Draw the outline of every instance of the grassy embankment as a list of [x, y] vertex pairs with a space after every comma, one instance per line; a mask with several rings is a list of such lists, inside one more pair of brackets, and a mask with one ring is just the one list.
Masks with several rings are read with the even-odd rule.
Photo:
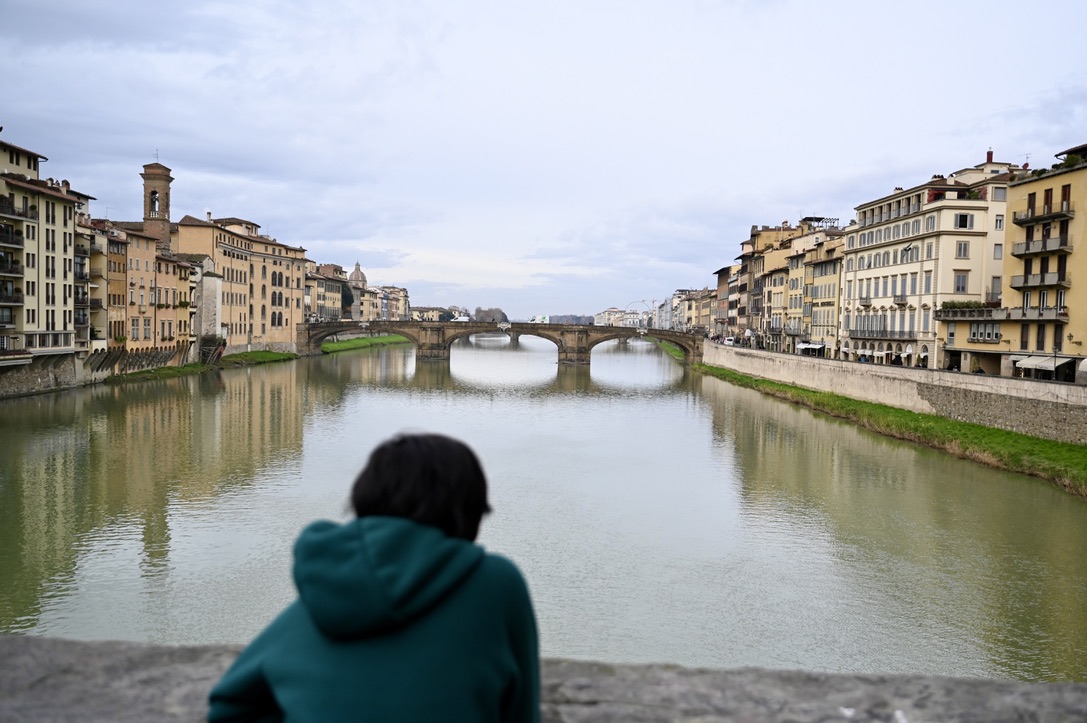
[[410, 342], [407, 338], [399, 335], [388, 335], [376, 337], [365, 337], [346, 339], [341, 341], [329, 342], [323, 343], [321, 349], [322, 353], [331, 353], [343, 351], [378, 346], [382, 346], [406, 343]]
[[[699, 364], [692, 367], [702, 373], [843, 419], [875, 432], [942, 450], [958, 457], [972, 460], [993, 467], [1043, 478], [1078, 496], [1087, 497], [1087, 446], [1047, 440], [975, 424], [946, 419], [935, 415], [923, 414], [740, 374], [722, 368]], [[685, 356], [680, 348], [667, 342], [657, 341], [664, 351], [680, 360]]]
[[[194, 363], [178, 367], [164, 367], [111, 376], [106, 381], [110, 383], [121, 383], [151, 379], [167, 379], [198, 374], [211, 370], [242, 367], [298, 359], [298, 354], [266, 351], [252, 351], [223, 356], [218, 362], [212, 365], [200, 363]], [[351, 339], [335, 342], [329, 342], [322, 345], [322, 353], [328, 353], [368, 347], [405, 343], [407, 339], [397, 335]]]

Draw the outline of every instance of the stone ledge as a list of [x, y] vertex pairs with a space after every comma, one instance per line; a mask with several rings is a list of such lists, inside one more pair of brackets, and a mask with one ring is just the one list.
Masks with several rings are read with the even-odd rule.
[[[545, 723], [670, 722], [706, 723], [784, 721], [795, 723], [929, 723], [940, 721], [999, 723], [1006, 721], [1058, 722], [1087, 720], [1087, 683], [1037, 684], [915, 676], [857, 676], [755, 669], [703, 670], [661, 665], [616, 665], [564, 660], [542, 661], [542, 719]], [[12, 722], [60, 723], [70, 721], [136, 722], [141, 721], [202, 721], [207, 692], [240, 650], [236, 646], [170, 647], [121, 642], [85, 642], [25, 636], [0, 635], [0, 720]]]

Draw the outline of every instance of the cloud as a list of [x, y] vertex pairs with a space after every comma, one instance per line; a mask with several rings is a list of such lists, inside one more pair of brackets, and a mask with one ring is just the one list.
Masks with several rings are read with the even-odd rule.
[[[939, 17], [850, 0], [753, 2], [748, 0], [608, 0], [527, 5], [475, 0], [452, 4], [426, 0], [300, 3], [276, 0], [241, 3], [205, 0], [177, 4], [7, 0], [0, 36], [12, 64], [6, 77], [5, 140], [49, 156], [44, 172], [100, 199], [91, 211], [126, 220], [139, 217], [141, 166], [157, 158], [175, 171], [174, 214], [247, 217], [281, 241], [305, 247], [313, 259], [351, 267], [358, 259], [369, 277], [409, 287], [418, 304], [500, 305], [518, 318], [540, 313], [588, 313], [639, 298], [715, 283], [711, 272], [734, 260], [751, 227], [814, 214], [848, 221], [856, 204], [980, 161], [991, 146], [999, 159], [1049, 165], [1053, 153], [1080, 142], [1087, 99], [1075, 43], [1052, 43], [1043, 54], [1008, 49], [1006, 21], [1022, 9], [1008, 0], [941, 7]], [[1087, 7], [1043, 1], [1037, 13], [1059, 13], [1070, 28], [1087, 18]]]

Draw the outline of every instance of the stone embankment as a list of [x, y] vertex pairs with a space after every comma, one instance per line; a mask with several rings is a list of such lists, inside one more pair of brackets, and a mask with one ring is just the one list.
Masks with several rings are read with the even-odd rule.
[[994, 376], [816, 358], [706, 343], [702, 363], [743, 374], [893, 407], [1006, 430], [1030, 436], [1075, 444], [1084, 444], [1087, 439], [1087, 378], [1081, 383], [1069, 384]]
[[[658, 665], [613, 665], [563, 660], [544, 660], [542, 668], [542, 719], [544, 723], [649, 722], [684, 721], [692, 723], [758, 722], [825, 723], [929, 723], [939, 721], [990, 723], [1021, 721], [1043, 723], [1087, 720], [1087, 684], [1036, 684], [913, 676], [837, 675], [752, 669], [713, 671]], [[45, 723], [80, 722], [195, 721], [204, 719], [207, 692], [239, 650], [229, 646], [168, 647], [118, 642], [93, 643], [9, 635], [0, 637], [0, 721]]]

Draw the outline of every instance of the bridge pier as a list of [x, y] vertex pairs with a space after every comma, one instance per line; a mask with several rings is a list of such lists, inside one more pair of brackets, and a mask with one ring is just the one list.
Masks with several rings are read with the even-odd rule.
[[580, 364], [589, 365], [591, 357], [591, 346], [589, 342], [589, 328], [583, 329], [564, 329], [558, 332], [558, 364]]

